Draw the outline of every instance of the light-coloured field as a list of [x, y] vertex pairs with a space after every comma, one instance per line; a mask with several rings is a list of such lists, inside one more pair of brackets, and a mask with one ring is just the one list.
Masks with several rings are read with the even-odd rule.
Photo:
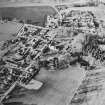
[[[39, 3], [38, 0], [12, 0], [13, 2], [10, 2], [6, 0], [2, 0], [2, 2], [0, 2], [0, 7], [7, 7], [7, 6], [11, 6], [12, 5], [13, 6], [13, 5], [22, 6], [23, 5], [23, 6], [28, 6], [31, 5], [31, 6], [34, 5], [35, 6], [35, 5], [46, 5], [47, 4], [49, 5], [50, 4], [50, 5], [56, 5], [58, 2], [57, 0], [39, 0]], [[63, 2], [64, 5], [66, 3], [68, 4], [68, 3], [71, 4], [75, 2], [81, 2], [81, 1], [85, 1], [85, 0], [76, 0], [74, 1], [74, 0], [66, 0]], [[1, 0], [0, 0], [1, 1]]]
[[1, 24], [0, 22], [0, 41], [4, 41], [9, 39], [14, 38], [13, 35], [14, 34], [16, 34], [22, 26], [22, 24], [12, 23], [14, 22], [7, 22], [9, 23], [5, 23]]
[[13, 96], [14, 97], [9, 100], [8, 99], [8, 103], [12, 103], [10, 105], [14, 105], [13, 103], [21, 103], [21, 102], [26, 104], [27, 105], [32, 105], [30, 104], [37, 105], [67, 105], [69, 103], [73, 96], [75, 92], [79, 86], [81, 82], [85, 75], [85, 71], [82, 69], [76, 67], [72, 68], [74, 67], [70, 68], [64, 71], [51, 71], [41, 70], [39, 74], [36, 78], [36, 79], [41, 81], [45, 84], [38, 90], [26, 90], [24, 89], [14, 94]]

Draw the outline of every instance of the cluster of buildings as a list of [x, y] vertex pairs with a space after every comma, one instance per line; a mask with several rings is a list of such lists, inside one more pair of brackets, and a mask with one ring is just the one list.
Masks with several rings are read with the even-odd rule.
[[[61, 34], [61, 37], [63, 37], [62, 34], [68, 35], [68, 37], [69, 37], [73, 40], [71, 44], [69, 45], [72, 45], [73, 52], [82, 52], [82, 46], [83, 48], [82, 44], [85, 42], [83, 41], [88, 42], [88, 40], [86, 40], [86, 39], [88, 35], [90, 41], [91, 37], [92, 37], [91, 45], [90, 43], [91, 42], [87, 43], [92, 47], [89, 47], [91, 51], [90, 52], [95, 53], [92, 55], [96, 55], [93, 57], [97, 58], [97, 55], [100, 60], [104, 59], [104, 50], [103, 52], [104, 48], [104, 36], [105, 36], [104, 32], [105, 28], [104, 21], [100, 20], [97, 20], [97, 19], [91, 11], [85, 11], [75, 10], [65, 9], [67, 10], [62, 10], [60, 11], [61, 17], [58, 18], [58, 22], [57, 20], [55, 23], [57, 27], [60, 27], [61, 29], [59, 33]], [[94, 45], [98, 47], [98, 49], [94, 49], [94, 47], [92, 46], [94, 42], [94, 41], [99, 44]], [[52, 28], [55, 28], [52, 24], [50, 24], [50, 28], [51, 26], [52, 25]], [[99, 47], [97, 46], [101, 46], [101, 48]], [[92, 62], [94, 61], [92, 60], [91, 60]], [[94, 64], [92, 63], [91, 63], [92, 65]], [[54, 22], [53, 20], [52, 22]], [[63, 27], [62, 29], [61, 27]], [[93, 48], [94, 50], [93, 52]], [[51, 23], [51, 20], [50, 22]], [[62, 30], [63, 29], [65, 30]], [[100, 53], [102, 54], [99, 54]]]
[[[95, 30], [98, 26], [99, 25], [98, 22], [97, 22], [95, 17], [92, 12], [88, 11], [87, 12], [76, 10], [78, 11], [73, 10], [75, 11], [69, 11], [71, 12], [65, 11], [67, 12], [62, 11], [61, 13], [63, 17], [62, 23], [64, 26], [73, 28], [73, 30], [77, 30], [83, 32], [92, 33], [93, 34], [94, 33], [95, 35], [95, 31], [97, 30]], [[98, 24], [95, 24], [96, 23]]]
[[[90, 69], [94, 66], [94, 62], [99, 59], [103, 62], [104, 62], [105, 57], [104, 56], [105, 51], [99, 47], [99, 44], [105, 46], [105, 41], [103, 36], [99, 36], [98, 33], [98, 29], [100, 28], [100, 24], [96, 19], [92, 12], [86, 11], [73, 10], [71, 11], [63, 12], [61, 13], [62, 17], [48, 17], [48, 21], [45, 28], [40, 27], [27, 24], [24, 25], [17, 35], [15, 39], [8, 40], [2, 43], [1, 42], [0, 51], [0, 90], [8, 90], [13, 83], [17, 81], [18, 81], [18, 83], [27, 85], [31, 80], [32, 78], [38, 74], [41, 69], [52, 70], [63, 70], [75, 64], [79, 64], [81, 67], [85, 67], [85, 69]], [[101, 56], [96, 57], [96, 56], [100, 54], [98, 53], [101, 52]], [[92, 59], [88, 59], [90, 54]], [[100, 57], [102, 58], [101, 60]]]
[[[57, 42], [55, 43], [54, 39], [57, 33], [56, 34], [57, 29], [53, 30], [52, 31], [47, 28], [43, 28], [30, 25], [25, 25], [20, 31], [15, 39], [6, 41], [1, 43], [0, 50], [0, 86], [0, 90], [8, 90], [11, 85], [16, 81], [17, 81], [22, 84], [28, 84], [33, 77], [33, 76], [37, 75], [41, 68], [46, 68], [47, 70], [52, 69], [54, 70], [55, 69], [61, 68], [61, 66], [59, 66], [59, 60], [57, 57], [59, 53], [59, 52], [63, 54], [63, 52], [62, 45], [57, 45], [55, 48], [55, 44], [61, 42]], [[62, 57], [62, 62], [60, 63], [64, 63], [63, 60], [64, 60]], [[66, 64], [62, 66], [67, 66]]]

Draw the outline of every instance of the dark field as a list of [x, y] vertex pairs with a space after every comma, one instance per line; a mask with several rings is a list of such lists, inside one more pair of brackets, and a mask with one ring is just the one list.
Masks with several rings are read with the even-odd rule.
[[0, 41], [4, 41], [14, 38], [13, 35], [14, 34], [18, 33], [19, 30], [22, 26], [23, 25], [18, 23], [17, 25], [17, 23], [9, 22], [7, 23], [5, 23], [1, 24], [0, 22]]
[[29, 6], [27, 7], [3, 7], [5, 8], [1, 7], [0, 8], [0, 16], [4, 18], [8, 17], [9, 18], [14, 19], [15, 18], [19, 20], [21, 20], [27, 23], [27, 21], [30, 21], [31, 19], [31, 23], [41, 26], [45, 26], [44, 25], [46, 21], [46, 16], [49, 15], [55, 15], [57, 12], [54, 10], [55, 9], [49, 6]]

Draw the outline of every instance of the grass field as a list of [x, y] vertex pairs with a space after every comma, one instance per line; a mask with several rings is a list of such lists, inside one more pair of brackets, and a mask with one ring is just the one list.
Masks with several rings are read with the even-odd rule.
[[39, 74], [36, 78], [38, 80], [43, 82], [45, 84], [38, 90], [32, 90], [22, 89], [21, 91], [14, 93], [13, 97], [9, 100], [8, 100], [6, 105], [13, 105], [17, 103], [19, 105], [25, 105], [23, 104], [28, 105], [68, 105], [68, 104], [73, 96], [74, 94], [74, 93], [80, 84], [82, 80], [85, 75], [84, 70], [79, 68], [73, 67], [75, 68], [71, 67], [69, 68], [64, 71], [51, 71], [41, 70]]
[[7, 22], [9, 23], [5, 23], [1, 24], [0, 22], [0, 41], [6, 41], [6, 40], [14, 38], [13, 35], [14, 34], [16, 34], [22, 26], [22, 24], [12, 23], [14, 22]]

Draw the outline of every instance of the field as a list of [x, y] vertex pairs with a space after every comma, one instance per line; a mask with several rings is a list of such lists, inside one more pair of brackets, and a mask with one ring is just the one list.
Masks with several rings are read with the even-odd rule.
[[0, 22], [0, 41], [3, 41], [14, 38], [13, 35], [14, 34], [16, 34], [22, 26], [22, 24], [20, 24], [8, 22], [9, 23], [5, 23], [1, 24]]
[[57, 11], [53, 8], [50, 6], [25, 6], [17, 7], [19, 6], [15, 7], [7, 7], [3, 8], [5, 7], [0, 7], [0, 16], [4, 18], [7, 17], [13, 19], [15, 18], [19, 20], [20, 22], [20, 20], [26, 22], [27, 24], [27, 21], [31, 21], [31, 23], [41, 26], [44, 26], [45, 24], [47, 15], [53, 15], [57, 14]]
[[16, 104], [21, 105], [25, 105], [23, 104], [28, 105], [67, 105], [70, 101], [74, 94], [74, 93], [80, 84], [82, 80], [85, 75], [84, 70], [76, 67], [72, 68], [74, 67], [70, 68], [64, 71], [50, 71], [50, 72], [45, 70], [41, 70], [39, 74], [35, 79], [36, 79], [43, 82], [45, 84], [38, 90], [32, 90], [22, 89], [21, 91], [17, 92], [16, 91], [13, 96], [10, 100], [6, 101], [9, 103], [5, 105], [15, 105], [13, 104], [18, 105]]
[[[16, 7], [15, 8], [16, 4], [13, 8], [13, 6], [7, 7], [5, 9], [5, 6], [3, 7], [0, 6], [0, 16], [3, 17], [17, 18], [17, 19], [25, 21], [23, 20], [29, 20], [31, 19], [33, 23], [34, 23], [40, 26], [44, 26], [44, 25], [46, 21], [46, 17], [49, 13], [49, 15], [53, 15], [57, 13], [57, 11], [53, 8], [50, 6], [37, 6], [31, 5], [33, 6], [27, 6], [27, 4], [24, 8], [23, 6], [19, 7], [18, 6]], [[5, 23], [1, 24], [0, 22], [0, 41], [1, 41], [13, 38], [12, 35], [13, 34], [17, 33], [21, 27], [21, 24], [19, 23], [7, 22], [9, 23]]]

